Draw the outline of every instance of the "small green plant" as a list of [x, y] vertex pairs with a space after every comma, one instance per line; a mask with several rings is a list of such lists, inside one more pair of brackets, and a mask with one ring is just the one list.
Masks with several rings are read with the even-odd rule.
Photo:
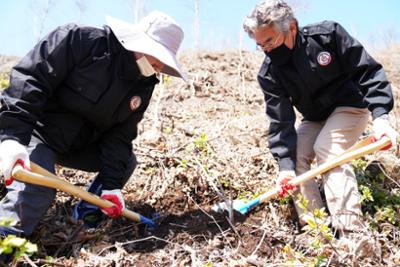
[[193, 142], [194, 145], [197, 150], [199, 151], [207, 154], [209, 148], [207, 142], [207, 136], [205, 132], [203, 131]]
[[223, 187], [228, 188], [230, 187], [230, 183], [227, 178], [228, 177], [221, 177], [219, 180], [219, 182]]
[[15, 226], [15, 221], [8, 218], [3, 218], [5, 217], [1, 218], [0, 223], [1, 226], [10, 227]]
[[169, 134], [168, 135], [173, 133], [173, 128], [169, 127], [167, 127], [163, 129], [163, 131], [165, 134]]
[[25, 254], [29, 255], [30, 256], [37, 252], [37, 245], [32, 243], [28, 241], [24, 238], [17, 237], [14, 235], [8, 235], [7, 237], [1, 240], [0, 245], [0, 254], [12, 254], [13, 252], [14, 258], [19, 258]]
[[364, 185], [360, 185], [359, 188], [359, 190], [361, 194], [361, 203], [363, 204], [367, 204], [365, 203], [370, 202], [374, 201], [370, 188]]
[[186, 159], [182, 159], [180, 163], [180, 166], [184, 169], [186, 169], [188, 166], [188, 161]]
[[162, 80], [164, 85], [165, 84], [167, 86], [171, 85], [172, 81], [172, 80], [171, 76], [167, 75], [163, 74], [165, 75], [162, 75]]
[[[53, 262], [54, 264], [56, 260], [51, 256], [45, 256], [45, 260], [46, 262], [52, 264]], [[42, 266], [46, 266], [48, 265], [44, 265]]]
[[307, 231], [314, 239], [312, 243], [313, 247], [319, 249], [324, 247], [327, 242], [331, 242], [333, 238], [333, 234], [331, 228], [328, 226], [327, 221], [328, 214], [326, 213], [324, 208], [318, 209], [314, 209], [313, 211], [309, 211], [308, 208], [309, 201], [300, 194], [298, 194], [296, 202], [299, 207], [305, 211], [304, 218], [307, 225], [303, 226], [303, 230]]
[[187, 151], [189, 152], [193, 152], [197, 155], [201, 155], [200, 159], [204, 159], [209, 156], [210, 156], [210, 148], [208, 143], [208, 139], [206, 134], [203, 130], [200, 134], [195, 134], [195, 138], [186, 148]]
[[291, 245], [286, 245], [283, 249], [284, 257], [286, 261], [284, 266], [297, 267], [297, 266], [314, 267], [325, 266], [328, 261], [328, 257], [327, 255], [323, 253], [320, 255], [316, 257], [310, 257], [304, 256], [301, 252], [294, 250], [289, 246]]
[[156, 174], [157, 174], [158, 170], [156, 167], [148, 167], [144, 169], [144, 174], [148, 176], [152, 176]]
[[[17, 259], [21, 257], [26, 254], [30, 256], [37, 252], [37, 245], [30, 242], [24, 238], [21, 238], [14, 235], [8, 235], [8, 236], [4, 238], [0, 238], [0, 254], [13, 254], [13, 257]], [[1, 222], [0, 220], [0, 225], [9, 227], [15, 225], [15, 221], [8, 219], [2, 218]]]
[[0, 90], [3, 90], [9, 86], [9, 82], [8, 78], [5, 74], [1, 74], [0, 77]]
[[238, 196], [237, 198], [246, 202], [247, 202], [261, 195], [263, 193], [259, 192], [254, 193], [248, 190], [239, 190]]
[[283, 250], [285, 260], [286, 258], [285, 266], [302, 266], [313, 267], [324, 266], [328, 261], [329, 255], [325, 252], [327, 247], [332, 247], [332, 243], [333, 235], [332, 231], [329, 227], [327, 221], [328, 216], [324, 209], [315, 209], [311, 211], [308, 208], [309, 201], [300, 194], [297, 195], [296, 203], [304, 212], [302, 216], [307, 224], [303, 228], [312, 238], [311, 246], [318, 250], [317, 256], [308, 256], [298, 251], [293, 250], [290, 245], [286, 245]]
[[377, 210], [374, 217], [376, 221], [376, 222], [380, 223], [381, 222], [389, 222], [392, 224], [396, 224], [399, 220], [399, 216], [394, 209], [393, 206], [388, 206], [381, 208], [377, 207]]
[[210, 261], [206, 262], [208, 263], [203, 264], [203, 267], [212, 267], [213, 265], [214, 264]]
[[288, 196], [284, 196], [279, 198], [279, 204], [282, 205], [288, 205], [290, 202], [292, 198], [292, 196], [290, 195], [286, 195]]
[[398, 212], [400, 209], [400, 193], [398, 188], [389, 188], [385, 183], [385, 174], [381, 172], [373, 174], [367, 169], [367, 162], [363, 159], [352, 160], [352, 165], [356, 175], [359, 186], [359, 191], [361, 196], [362, 210], [364, 214], [370, 216], [373, 226], [378, 227], [381, 222], [388, 222], [396, 226], [400, 226], [400, 216]]

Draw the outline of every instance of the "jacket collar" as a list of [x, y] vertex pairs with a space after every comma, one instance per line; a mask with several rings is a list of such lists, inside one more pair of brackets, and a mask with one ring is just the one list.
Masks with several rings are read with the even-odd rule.
[[310, 65], [312, 69], [316, 69], [318, 67], [317, 64], [316, 60], [310, 60], [313, 56], [317, 54], [316, 50], [318, 50], [318, 44], [312, 38], [308, 38], [308, 35], [306, 35], [301, 31], [303, 30], [299, 28], [296, 40], [296, 44], [293, 56], [298, 60], [306, 62]]
[[134, 53], [126, 50], [122, 49], [118, 55], [118, 64], [118, 69], [117, 69], [119, 76], [121, 79], [132, 80], [137, 80], [141, 78], [141, 76], [140, 71], [136, 62], [135, 59]]
[[296, 33], [296, 38], [295, 43], [293, 49], [293, 54], [300, 50], [305, 46], [303, 45], [307, 45], [306, 42], [306, 40], [300, 28], [299, 27]]

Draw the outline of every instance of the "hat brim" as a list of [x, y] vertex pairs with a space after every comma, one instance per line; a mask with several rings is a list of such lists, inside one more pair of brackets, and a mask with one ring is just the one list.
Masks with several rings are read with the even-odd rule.
[[182, 71], [174, 53], [160, 43], [153, 39], [148, 35], [139, 27], [137, 25], [125, 22], [109, 16], [106, 16], [106, 20], [107, 24], [111, 29], [114, 33], [121, 44], [124, 48], [130, 51], [142, 53], [152, 56], [156, 58], [161, 61], [165, 65], [161, 71], [163, 73], [173, 76], [182, 78], [186, 80], [186, 77]]

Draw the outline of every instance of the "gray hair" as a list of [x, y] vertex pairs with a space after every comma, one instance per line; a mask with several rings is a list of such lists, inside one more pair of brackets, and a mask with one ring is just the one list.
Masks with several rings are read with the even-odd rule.
[[285, 2], [281, 0], [264, 0], [255, 6], [254, 10], [245, 18], [243, 25], [244, 30], [252, 39], [254, 36], [254, 32], [259, 28], [263, 28], [271, 26], [275, 28], [278, 32], [288, 32], [289, 30], [290, 22], [295, 21], [297, 22], [291, 7]]

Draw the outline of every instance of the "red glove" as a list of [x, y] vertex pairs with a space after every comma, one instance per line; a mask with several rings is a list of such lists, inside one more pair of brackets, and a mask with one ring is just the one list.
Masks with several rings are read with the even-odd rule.
[[113, 206], [109, 208], [105, 208], [101, 209], [103, 213], [104, 213], [109, 216], [115, 218], [120, 216], [122, 212], [125, 208], [125, 204], [121, 191], [122, 190], [116, 189], [112, 190], [102, 190], [101, 198], [109, 201], [115, 204]]
[[284, 197], [290, 192], [288, 191], [296, 190], [297, 188], [297, 186], [292, 185], [289, 183], [291, 179], [295, 178], [296, 176], [294, 171], [281, 171], [278, 178], [277, 183], [280, 188], [278, 192], [280, 197]]

